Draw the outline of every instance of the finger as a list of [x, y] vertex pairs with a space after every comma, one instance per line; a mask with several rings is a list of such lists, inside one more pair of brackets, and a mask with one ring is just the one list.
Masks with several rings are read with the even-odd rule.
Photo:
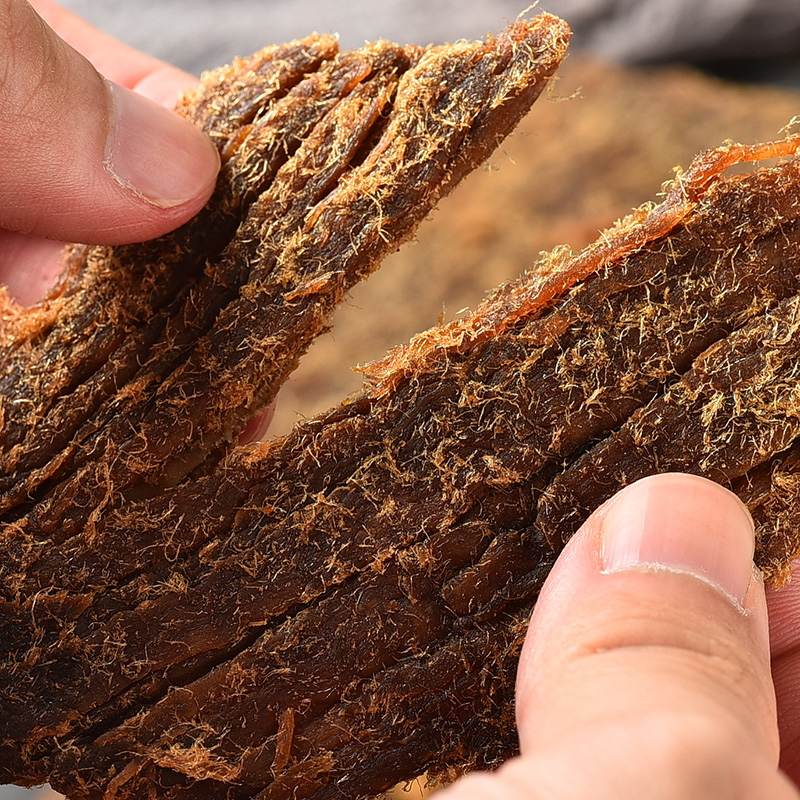
[[[777, 765], [778, 748], [773, 691], [770, 678], [767, 622], [762, 584], [752, 578], [753, 533], [751, 520], [740, 501], [721, 487], [694, 476], [669, 475], [650, 478], [628, 487], [588, 521], [557, 566], [536, 609], [518, 680], [518, 715], [522, 750], [548, 748], [573, 736], [626, 737], [637, 763], [662, 771], [664, 779], [683, 762], [680, 791], [693, 798], [711, 781], [722, 789], [734, 778], [743, 786]], [[654, 775], [641, 773], [633, 763], [614, 766], [632, 774], [627, 796], [641, 796]], [[767, 796], [755, 782], [748, 797]], [[746, 758], [732, 759], [736, 753], [748, 754]], [[628, 732], [618, 726], [627, 719]]]
[[277, 397], [264, 409], [251, 420], [242, 431], [239, 437], [239, 443], [240, 445], [253, 443], [263, 441], [274, 418], [277, 405]]
[[173, 106], [179, 94], [197, 84], [196, 77], [135, 49], [106, 34], [68, 10], [49, 0], [31, 0], [31, 4], [36, 11], [55, 32], [73, 48], [87, 58], [100, 73], [110, 80], [131, 89], [169, 107]]
[[[534, 747], [543, 736], [551, 741], [557, 727], [573, 727], [579, 713], [592, 718], [619, 713], [619, 696], [602, 693], [590, 703], [577, 704], [556, 670], [562, 667], [577, 677], [574, 690], [593, 693], [602, 677], [612, 688], [638, 692], [637, 712], [644, 707], [663, 708], [665, 691], [675, 692], [677, 700], [690, 693], [710, 712], [723, 712], [766, 753], [777, 754], [762, 585], [752, 579], [753, 532], [750, 518], [740, 501], [720, 487], [693, 476], [669, 475], [650, 478], [628, 488], [588, 521], [560, 565], [556, 567], [533, 617], [531, 633], [519, 679], [520, 735]], [[678, 667], [675, 686], [656, 691], [658, 684], [672, 677], [673, 663]], [[617, 668], [630, 670], [632, 683], [619, 684]], [[539, 715], [535, 725], [527, 708], [535, 703]], [[560, 703], [568, 704], [569, 716], [558, 713]], [[639, 658], [646, 667], [651, 662], [652, 669], [638, 669]], [[542, 726], [542, 710], [548, 711]]]
[[[800, 581], [795, 579], [782, 589], [767, 588], [767, 599], [769, 610], [773, 678], [777, 701], [779, 730], [781, 742], [781, 767], [796, 784], [800, 786]], [[793, 573], [798, 574], [796, 563]]]
[[4, 285], [12, 299], [25, 307], [42, 299], [55, 282], [61, 270], [66, 253], [66, 247], [63, 243], [52, 240], [36, 238], [0, 229], [0, 284]]
[[63, 240], [114, 244], [151, 238], [176, 227], [200, 209], [212, 191], [220, 162], [210, 140], [185, 120], [121, 86], [104, 81], [88, 61], [60, 40], [24, 0], [0, 0], [0, 74], [14, 74], [15, 80], [4, 82], [0, 105], [0, 228]]
[[776, 768], [778, 752], [774, 699], [770, 678], [766, 613], [762, 583], [752, 577], [753, 528], [745, 508], [731, 493], [701, 478], [666, 474], [632, 484], [592, 516], [568, 545], [547, 581], [533, 616], [518, 674], [517, 711], [522, 755], [494, 779], [479, 776], [453, 792], [455, 797], [604, 798], [614, 799], [785, 798], [797, 796]]

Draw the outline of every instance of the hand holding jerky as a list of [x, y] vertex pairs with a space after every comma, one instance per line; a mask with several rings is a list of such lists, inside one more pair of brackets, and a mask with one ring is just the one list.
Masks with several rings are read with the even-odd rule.
[[4, 74], [15, 76], [0, 85], [0, 261], [0, 280], [14, 298], [30, 304], [41, 298], [58, 273], [64, 240], [116, 244], [153, 238], [173, 229], [199, 212], [212, 194], [220, 163], [216, 148], [196, 127], [145, 96], [165, 98], [192, 84], [192, 76], [123, 45], [85, 23], [57, 4], [6, 0], [0, 12], [0, 44]]
[[[0, 460], [2, 539], [0, 776], [8, 781], [50, 782], [74, 798], [329, 798], [370, 796], [427, 768], [434, 776], [497, 763], [515, 751], [513, 679], [529, 611], [561, 545], [595, 504], [634, 477], [667, 468], [693, 469], [737, 488], [760, 520], [777, 513], [779, 530], [760, 527], [759, 562], [777, 578], [798, 548], [795, 470], [798, 261], [797, 160], [729, 179], [719, 174], [732, 163], [794, 153], [798, 140], [753, 147], [730, 146], [705, 154], [677, 181], [662, 206], [642, 209], [578, 256], [559, 254], [458, 322], [427, 332], [371, 368], [365, 393], [268, 445], [231, 447], [247, 418], [268, 401], [349, 286], [376, 266], [445, 190], [482, 159], [533, 100], [563, 55], [568, 31], [548, 15], [513, 26], [487, 45], [466, 43], [424, 51], [381, 43], [336, 56], [333, 42], [320, 36], [267, 51], [211, 76], [183, 106], [219, 143], [225, 166], [213, 200], [197, 219], [162, 240], [136, 247], [75, 249], [61, 284], [45, 304], [27, 313], [6, 304]], [[601, 465], [590, 475], [587, 452]]]

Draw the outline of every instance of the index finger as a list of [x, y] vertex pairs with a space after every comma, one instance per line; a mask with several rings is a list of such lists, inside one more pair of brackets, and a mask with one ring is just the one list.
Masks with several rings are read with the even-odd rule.
[[35, 10], [58, 35], [89, 60], [100, 73], [110, 80], [140, 93], [164, 105], [172, 106], [182, 92], [196, 85], [197, 77], [122, 43], [51, 0], [28, 0]]
[[[797, 783], [800, 779], [800, 753], [797, 748], [800, 743], [800, 624], [800, 582], [796, 579], [782, 589], [767, 588], [773, 677], [777, 701], [779, 727], [781, 743], [781, 767]], [[797, 576], [800, 564], [795, 560], [792, 571]]]

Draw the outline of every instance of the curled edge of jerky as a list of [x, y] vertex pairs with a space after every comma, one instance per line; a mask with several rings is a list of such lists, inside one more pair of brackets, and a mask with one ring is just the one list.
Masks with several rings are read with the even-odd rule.
[[572, 287], [610, 264], [666, 235], [689, 215], [726, 170], [735, 165], [794, 155], [800, 151], [800, 133], [779, 140], [749, 145], [730, 143], [705, 151], [697, 156], [685, 172], [678, 170], [665, 199], [658, 206], [644, 205], [602, 234], [599, 239], [576, 255], [561, 247], [546, 255], [536, 270], [536, 279], [512, 284], [501, 288], [469, 316], [416, 335], [408, 343], [393, 349], [383, 358], [358, 368], [363, 373], [370, 396], [378, 398], [389, 393], [403, 376], [425, 370], [425, 365], [441, 358], [443, 353], [462, 352], [474, 343], [494, 336], [514, 325], [521, 318], [544, 313], [548, 306]]

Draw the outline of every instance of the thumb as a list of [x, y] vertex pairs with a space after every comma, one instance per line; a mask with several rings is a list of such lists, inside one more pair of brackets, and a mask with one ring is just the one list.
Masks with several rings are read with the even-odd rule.
[[656, 799], [745, 798], [779, 800], [798, 797], [778, 770], [778, 743], [774, 695], [770, 675], [767, 623], [763, 586], [752, 570], [753, 524], [742, 502], [722, 487], [695, 476], [673, 474], [651, 477], [627, 487], [592, 516], [570, 542], [548, 578], [535, 610], [518, 672], [517, 713], [522, 755], [493, 777], [482, 776], [454, 788], [454, 797], [647, 800]]
[[0, 74], [6, 77], [0, 88], [0, 228], [62, 240], [112, 244], [147, 239], [171, 230], [196, 213], [210, 196], [219, 166], [218, 154], [208, 138], [186, 120], [133, 92], [103, 79], [91, 64], [56, 35], [24, 0], [0, 0]]

